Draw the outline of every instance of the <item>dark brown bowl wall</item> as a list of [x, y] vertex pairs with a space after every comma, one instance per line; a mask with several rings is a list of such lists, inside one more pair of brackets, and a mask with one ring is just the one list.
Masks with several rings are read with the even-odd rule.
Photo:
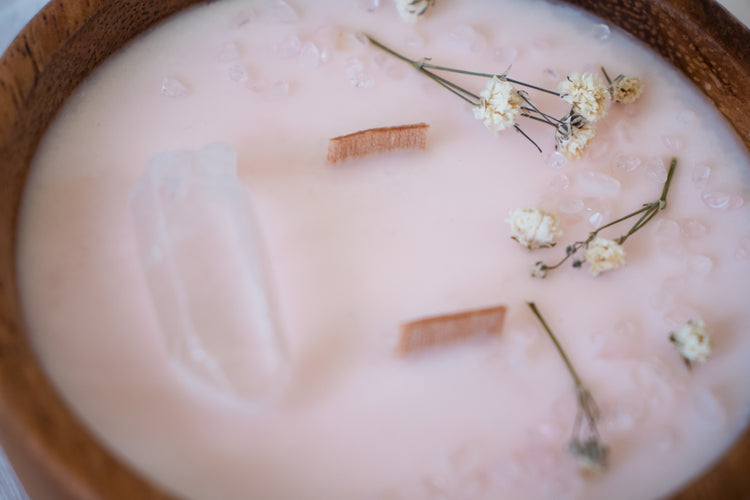
[[[28, 489], [46, 498], [149, 500], [169, 497], [133, 473], [97, 443], [69, 411], [47, 379], [30, 348], [20, 307], [15, 266], [16, 224], [24, 182], [37, 144], [62, 103], [93, 68], [132, 38], [164, 18], [192, 4], [198, 0], [53, 0], [21, 33], [0, 60], [0, 434], [12, 460], [23, 471], [33, 471], [33, 475], [24, 477]], [[567, 0], [626, 30], [655, 49], [691, 79], [711, 99], [735, 129], [750, 152], [750, 32], [712, 0]], [[675, 496], [680, 499], [750, 499], [750, 430], [746, 431], [727, 455], [704, 476]]]

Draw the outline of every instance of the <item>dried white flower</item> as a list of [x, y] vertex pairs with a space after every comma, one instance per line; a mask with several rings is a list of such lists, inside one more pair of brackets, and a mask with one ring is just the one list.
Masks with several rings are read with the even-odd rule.
[[579, 114], [571, 110], [561, 121], [556, 127], [555, 136], [556, 149], [562, 153], [567, 159], [579, 159], [586, 147], [596, 134], [596, 130], [595, 125], [589, 122]]
[[563, 233], [558, 226], [559, 222], [557, 215], [537, 208], [529, 208], [527, 209], [517, 209], [510, 212], [509, 217], [506, 221], [510, 224], [511, 230], [511, 237], [518, 242], [529, 249], [549, 247], [554, 246], [554, 240]]
[[585, 259], [589, 264], [589, 273], [596, 276], [602, 272], [610, 270], [621, 266], [625, 264], [625, 252], [622, 246], [614, 241], [603, 238], [596, 237], [593, 241], [589, 242], [585, 250]]
[[542, 279], [545, 278], [548, 272], [548, 266], [541, 261], [538, 261], [532, 266], [531, 275], [534, 278]]
[[423, 14], [434, 4], [434, 0], [396, 0], [396, 6], [399, 14], [402, 19], [403, 20], [410, 23], [416, 23]]
[[712, 350], [710, 335], [706, 330], [704, 321], [700, 319], [692, 319], [675, 332], [671, 332], [669, 338], [689, 367], [693, 361], [705, 362], [711, 354]]
[[610, 89], [614, 100], [619, 103], [623, 103], [625, 104], [635, 102], [641, 95], [643, 88], [642, 84], [639, 78], [635, 77], [626, 77], [623, 75], [619, 75], [614, 80]]
[[519, 91], [508, 82], [494, 77], [487, 84], [485, 89], [480, 93], [480, 103], [473, 108], [475, 118], [484, 121], [484, 125], [492, 131], [497, 132], [513, 126], [516, 122], [521, 112], [521, 107], [524, 101]]
[[611, 98], [609, 90], [598, 76], [587, 72], [583, 74], [573, 73], [564, 80], [559, 83], [558, 90], [562, 99], [571, 104], [574, 110], [589, 122], [594, 122], [606, 115]]

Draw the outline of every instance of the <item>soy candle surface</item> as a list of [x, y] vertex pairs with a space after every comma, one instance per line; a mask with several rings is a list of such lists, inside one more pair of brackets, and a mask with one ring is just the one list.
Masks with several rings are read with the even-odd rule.
[[[335, 0], [288, 4], [278, 1], [226, 0], [196, 7], [141, 36], [94, 73], [67, 104], [38, 149], [23, 202], [19, 252], [23, 304], [35, 348], [62, 395], [99, 438], [140, 472], [184, 498], [335, 499], [657, 498], [686, 483], [720, 455], [746, 425], [750, 414], [749, 311], [750, 255], [749, 160], [733, 134], [698, 92], [646, 48], [585, 14], [557, 4], [538, 1], [440, 1], [416, 25], [401, 22], [392, 3]], [[279, 399], [264, 411], [248, 410], [241, 400], [214, 392], [174, 368], [140, 258], [128, 198], [151, 157], [165, 151], [198, 150], [217, 142], [229, 143], [238, 153], [238, 177], [251, 193], [290, 358], [291, 382]], [[642, 77], [646, 89], [637, 104], [612, 106], [583, 159], [566, 161], [556, 153], [551, 127], [523, 119], [520, 126], [545, 150], [542, 154], [513, 130], [494, 135], [472, 116], [471, 107], [400, 61], [361, 42], [361, 30], [414, 59], [430, 56], [435, 64], [496, 73], [552, 89], [569, 73], [600, 70]], [[529, 275], [533, 262], [559, 260], [566, 244], [585, 238], [590, 231], [659, 197], [671, 156], [679, 159], [666, 210], [626, 242], [627, 265], [596, 277], [567, 265], [539, 281]], [[596, 478], [582, 477], [565, 449], [576, 413], [573, 381], [525, 302], [535, 300], [602, 409], [601, 435], [612, 452], [608, 469]], [[393, 355], [400, 323], [416, 318], [506, 303], [508, 314], [501, 337], [476, 339], [402, 358]], [[328, 139], [358, 130], [419, 122], [431, 124], [427, 150], [382, 153], [331, 167], [325, 161]], [[529, 252], [510, 239], [506, 218], [512, 209], [533, 206], [558, 212], [564, 233], [559, 247]], [[708, 362], [687, 369], [667, 337], [690, 318], [702, 318], [713, 336], [714, 352]], [[557, 97], [528, 91], [535, 103], [562, 116], [566, 106]], [[456, 81], [478, 93], [486, 80], [457, 76]], [[236, 301], [229, 283], [215, 295], [231, 306]], [[614, 238], [624, 231], [614, 227], [601, 235]], [[220, 251], [203, 257], [222, 260]]]

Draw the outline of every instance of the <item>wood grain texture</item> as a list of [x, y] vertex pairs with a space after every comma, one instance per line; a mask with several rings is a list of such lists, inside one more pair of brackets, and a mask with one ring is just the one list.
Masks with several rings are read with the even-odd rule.
[[368, 129], [342, 136], [335, 137], [329, 140], [327, 159], [329, 164], [335, 164], [346, 160], [374, 154], [402, 149], [426, 149], [428, 125], [424, 123], [415, 124]]
[[[29, 345], [19, 303], [14, 251], [18, 209], [25, 178], [35, 149], [43, 133], [67, 96], [93, 68], [126, 42], [161, 19], [199, 0], [53, 0], [23, 31], [0, 60], [0, 428], [20, 457], [10, 458], [37, 467], [36, 481], [46, 481], [55, 499], [160, 499], [168, 496], [133, 473], [96, 442], [62, 402], [38, 364]], [[620, 26], [648, 44], [690, 78], [711, 99], [736, 130], [750, 151], [750, 32], [712, 0], [566, 0], [592, 12], [611, 23]], [[726, 456], [703, 477], [673, 497], [680, 500], [750, 499], [750, 434], [747, 430]]]
[[399, 356], [406, 356], [435, 346], [452, 343], [475, 336], [486, 335], [501, 335], [507, 308], [503, 305], [491, 307], [429, 317], [402, 324], [398, 343], [396, 351]]
[[92, 69], [130, 39], [160, 20], [194, 2], [190, 0], [131, 1], [123, 0], [53, 0], [31, 22], [11, 45], [0, 60], [0, 420], [4, 439], [14, 443], [13, 449], [22, 454], [10, 457], [12, 462], [35, 465], [37, 473], [32, 481], [45, 483], [44, 491], [55, 491], [54, 499], [161, 499], [167, 496], [123, 466], [107, 451], [96, 442], [60, 399], [36, 360], [27, 340], [18, 298], [14, 253], [18, 208], [25, 178], [35, 149], [44, 131], [65, 100]]

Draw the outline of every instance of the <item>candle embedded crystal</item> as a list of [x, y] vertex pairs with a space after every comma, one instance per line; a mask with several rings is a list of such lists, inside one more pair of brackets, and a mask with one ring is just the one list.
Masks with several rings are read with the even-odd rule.
[[278, 394], [286, 378], [288, 361], [269, 291], [259, 233], [256, 229], [249, 192], [236, 176], [236, 152], [229, 145], [217, 144], [196, 152], [180, 151], [156, 155], [131, 190], [130, 205], [138, 249], [154, 309], [158, 317], [171, 362], [188, 379], [230, 398], [237, 398], [253, 406], [261, 406]]

